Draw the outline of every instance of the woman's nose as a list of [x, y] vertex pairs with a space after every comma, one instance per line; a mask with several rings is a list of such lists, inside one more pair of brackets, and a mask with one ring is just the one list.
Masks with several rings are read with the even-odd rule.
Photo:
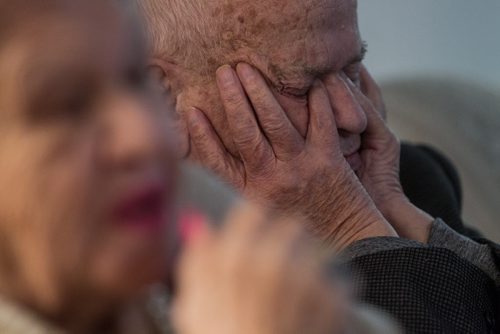
[[366, 115], [361, 106], [356, 99], [353, 92], [352, 92], [347, 83], [348, 78], [345, 78], [338, 74], [332, 74], [324, 80], [324, 82], [330, 98], [337, 125], [339, 132], [348, 135], [360, 135], [366, 130], [367, 124], [367, 120]]

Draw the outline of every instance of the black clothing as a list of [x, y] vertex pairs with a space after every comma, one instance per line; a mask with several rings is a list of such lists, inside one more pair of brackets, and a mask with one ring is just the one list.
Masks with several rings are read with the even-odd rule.
[[400, 179], [405, 193], [412, 203], [432, 216], [441, 218], [452, 228], [459, 233], [469, 237], [480, 237], [479, 233], [471, 228], [465, 226], [462, 219], [462, 189], [459, 176], [457, 171], [453, 165], [446, 157], [436, 150], [426, 145], [413, 145], [406, 143], [401, 144], [400, 175]]
[[370, 255], [358, 257], [349, 262], [349, 268], [353, 272], [354, 282], [359, 300], [376, 306], [394, 316], [400, 323], [406, 333], [495, 333], [495, 313], [496, 307], [495, 286], [492, 280], [483, 272], [447, 249], [446, 248], [406, 248], [375, 253]]
[[[420, 244], [416, 245], [409, 243], [405, 248], [401, 245], [391, 249], [354, 257], [345, 265], [354, 273], [353, 278], [359, 300], [378, 307], [395, 317], [403, 326], [405, 333], [495, 333], [498, 313], [499, 288], [491, 277], [470, 262], [448, 249]], [[452, 164], [442, 155], [430, 147], [402, 144], [401, 157], [401, 182], [405, 193], [414, 204], [434, 217], [442, 219], [457, 232], [472, 238], [481, 243], [486, 243], [475, 230], [465, 227], [461, 218], [462, 192], [458, 174]], [[490, 247], [500, 266], [500, 247], [492, 242]], [[398, 244], [398, 241], [388, 238], [383, 242]]]

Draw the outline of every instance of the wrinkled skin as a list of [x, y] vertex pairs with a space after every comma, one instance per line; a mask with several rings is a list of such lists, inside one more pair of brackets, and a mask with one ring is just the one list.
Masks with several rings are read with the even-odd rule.
[[[353, 82], [358, 83], [360, 65], [364, 52], [364, 47], [360, 37], [357, 24], [356, 1], [350, 0], [322, 0], [298, 1], [290, 1], [282, 8], [282, 2], [258, 1], [250, 3], [235, 2], [229, 7], [214, 12], [225, 13], [223, 31], [231, 32], [227, 54], [219, 65], [246, 62], [259, 70], [270, 84], [276, 98], [300, 134], [305, 137], [307, 132], [309, 115], [307, 107], [308, 92], [315, 81], [329, 74], [346, 74]], [[227, 130], [227, 122], [221, 110], [222, 106], [213, 77], [207, 78], [197, 74], [192, 68], [180, 68], [170, 74], [170, 87], [177, 98], [177, 111], [182, 115], [193, 106], [204, 110], [230, 152], [236, 153]], [[355, 170], [359, 169], [359, 159], [352, 157], [360, 148], [361, 134], [366, 128], [366, 116], [352, 95], [337, 91], [329, 91], [331, 97], [342, 101], [343, 109], [332, 108], [336, 117], [342, 153], [351, 160], [351, 165]], [[259, 10], [262, 6], [270, 9], [265, 11]], [[235, 19], [241, 16], [244, 22]]]
[[[318, 81], [309, 94], [310, 121], [306, 139], [302, 137], [294, 127], [258, 72], [248, 65], [242, 63], [237, 66], [237, 73], [227, 66], [219, 69], [217, 78], [227, 120], [239, 155], [234, 156], [226, 150], [207, 118], [197, 109], [190, 110], [188, 117], [188, 126], [192, 139], [193, 157], [226, 179], [249, 198], [281, 214], [301, 216], [305, 218], [310, 231], [326, 242], [327, 246], [342, 248], [358, 240], [374, 236], [387, 236], [394, 233], [373, 204], [340, 151], [334, 116], [330, 107], [330, 101], [324, 84]], [[326, 85], [346, 89], [346, 78], [336, 76], [325, 80]]]
[[[394, 232], [376, 209], [353, 173], [362, 169], [361, 150], [361, 136], [367, 128], [367, 116], [346, 82], [350, 81], [359, 86], [359, 73], [364, 50], [357, 26], [356, 1], [327, 0], [289, 1], [285, 7], [282, 2], [269, 1], [221, 3], [221, 7], [214, 9], [214, 14], [223, 16], [221, 31], [222, 37], [221, 46], [228, 51], [218, 56], [215, 51], [211, 63], [222, 61], [227, 64], [248, 63], [263, 76], [271, 91], [263, 102], [258, 96], [250, 101], [253, 105], [264, 105], [275, 98], [274, 106], [280, 106], [276, 113], [286, 117], [286, 124], [294, 128], [294, 137], [278, 133], [277, 123], [268, 125], [277, 133], [268, 143], [274, 148], [282, 146], [280, 165], [260, 160], [262, 156], [243, 158], [244, 165], [218, 159], [216, 154], [210, 153], [201, 158], [195, 143], [200, 141], [187, 120], [193, 107], [202, 111], [215, 132], [215, 136], [228, 154], [238, 159], [242, 154], [240, 138], [249, 134], [237, 134], [237, 122], [229, 120], [229, 113], [238, 113], [237, 104], [227, 111], [229, 97], [213, 78], [204, 76], [201, 69], [171, 60], [170, 65], [162, 68], [166, 76], [159, 81], [174, 94], [184, 136], [184, 154], [217, 172], [225, 180], [241, 190], [247, 197], [287, 214], [292, 213], [304, 216], [311, 221], [312, 231], [330, 244], [335, 241], [345, 246], [354, 241], [373, 236], [395, 236]], [[311, 125], [310, 92], [316, 81], [322, 81], [330, 102], [323, 105], [334, 117], [336, 126], [330, 129], [335, 135], [337, 148], [325, 148], [310, 143], [309, 153], [305, 155], [301, 142], [307, 141]], [[256, 111], [262, 115], [272, 112], [264, 108]], [[246, 151], [259, 143], [247, 142]], [[259, 137], [256, 129], [250, 131], [254, 139]], [[269, 10], [256, 10], [265, 5]], [[249, 170], [252, 164], [261, 167]], [[340, 153], [332, 155], [332, 150]]]
[[368, 122], [368, 127], [362, 138], [362, 146], [361, 157], [363, 164], [358, 174], [362, 183], [381, 212], [401, 237], [427, 243], [434, 218], [413, 205], [405, 195], [403, 191], [399, 177], [400, 145], [396, 137], [387, 126], [385, 120], [387, 115], [381, 92], [376, 83], [364, 67], [361, 70], [361, 93], [353, 84], [351, 87], [367, 116]]

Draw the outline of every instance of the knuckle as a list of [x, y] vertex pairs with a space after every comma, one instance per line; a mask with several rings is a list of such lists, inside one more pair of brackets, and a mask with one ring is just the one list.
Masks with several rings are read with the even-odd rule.
[[260, 82], [257, 76], [253, 75], [249, 76], [245, 79], [245, 86], [246, 86], [248, 90], [252, 90], [253, 92], [257, 93], [261, 92], [261, 87]]
[[262, 139], [259, 135], [259, 130], [249, 126], [239, 127], [239, 133], [238, 137], [234, 138], [235, 143], [239, 146], [243, 148], [247, 149], [251, 148], [257, 150], [262, 144]]
[[205, 141], [207, 136], [205, 132], [205, 127], [204, 129], [203, 125], [198, 123], [199, 124], [192, 124], [190, 136], [192, 137], [193, 141], [198, 142], [203, 142]]
[[243, 107], [244, 103], [244, 97], [241, 92], [240, 90], [233, 88], [229, 88], [228, 90], [227, 88], [223, 96], [223, 100], [225, 101], [227, 105], [237, 108]]
[[267, 98], [262, 92], [257, 89], [255, 90], [249, 90], [249, 95], [251, 95], [252, 104], [257, 107], [261, 109], [269, 109], [269, 102]]
[[266, 119], [263, 125], [265, 126], [266, 131], [279, 136], [281, 133], [284, 137], [284, 135], [286, 132], [287, 124], [284, 123], [283, 120], [277, 117], [270, 116], [270, 117]]

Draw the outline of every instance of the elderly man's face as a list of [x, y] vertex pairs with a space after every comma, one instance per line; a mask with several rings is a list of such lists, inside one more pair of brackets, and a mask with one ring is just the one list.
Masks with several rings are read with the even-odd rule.
[[[360, 66], [364, 51], [357, 24], [357, 2], [353, 0], [325, 0], [287, 1], [284, 7], [279, 2], [268, 0], [260, 0], [237, 7], [236, 2], [216, 8], [213, 15], [225, 15], [233, 19], [225, 22], [223, 29], [223, 45], [234, 50], [227, 60], [232, 63], [243, 61], [251, 64], [261, 71], [268, 80], [277, 98], [300, 133], [305, 136], [308, 124], [307, 93], [315, 80], [324, 80], [331, 99], [340, 100], [343, 107], [334, 109], [343, 152], [353, 169], [357, 170], [361, 163], [357, 152], [360, 147], [360, 136], [366, 128], [366, 116], [348, 89], [343, 91], [333, 90], [328, 83], [329, 76], [345, 75], [358, 85]], [[197, 101], [188, 102], [205, 111], [223, 137], [228, 137], [220, 111], [220, 102], [212, 97], [217, 95], [215, 87], [204, 85], [205, 94]], [[226, 146], [232, 151], [232, 142], [225, 140]]]
[[[284, 21], [289, 23], [289, 27], [283, 26], [279, 29], [274, 41], [276, 47], [268, 46], [270, 51], [269, 57], [261, 63], [259, 61], [255, 64], [269, 80], [274, 89], [277, 98], [285, 109], [293, 123], [304, 136], [306, 132], [308, 123], [307, 100], [307, 94], [315, 80], [323, 80], [331, 99], [342, 100], [342, 109], [334, 109], [338, 128], [341, 140], [341, 149], [351, 165], [355, 170], [360, 167], [359, 157], [355, 153], [360, 149], [360, 136], [366, 127], [366, 116], [348, 89], [342, 92], [334, 91], [328, 83], [328, 77], [334, 75], [345, 75], [355, 83], [359, 84], [359, 71], [364, 52], [364, 47], [359, 35], [357, 24], [356, 1], [343, 1], [330, 0], [324, 2], [321, 6], [308, 8], [305, 12], [295, 13], [306, 19], [299, 20], [300, 24], [293, 29], [296, 19], [293, 15]], [[280, 13], [273, 13], [269, 16], [277, 15]]]

